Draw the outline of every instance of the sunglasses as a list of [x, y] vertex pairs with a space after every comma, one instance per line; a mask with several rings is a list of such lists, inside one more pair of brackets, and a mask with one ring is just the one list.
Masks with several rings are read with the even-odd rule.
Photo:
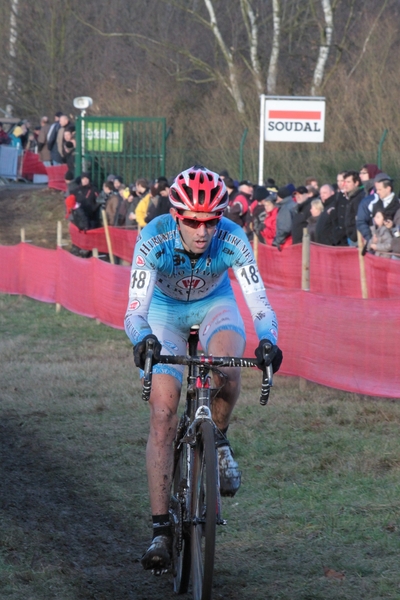
[[198, 229], [203, 223], [207, 229], [212, 229], [217, 225], [220, 220], [222, 215], [218, 217], [211, 217], [207, 219], [194, 219], [186, 217], [176, 212], [176, 216], [184, 225], [193, 229]]

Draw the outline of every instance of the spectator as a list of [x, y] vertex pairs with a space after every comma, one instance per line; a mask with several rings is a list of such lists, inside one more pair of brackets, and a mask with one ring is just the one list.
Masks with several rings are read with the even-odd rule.
[[28, 149], [30, 140], [30, 127], [31, 125], [29, 120], [25, 119], [20, 124], [22, 131], [20, 138], [22, 144], [22, 148], [25, 150]]
[[3, 124], [4, 123], [0, 122], [0, 145], [7, 145], [11, 144], [11, 139], [9, 135], [4, 131]]
[[56, 144], [57, 136], [58, 132], [60, 128], [60, 117], [64, 114], [60, 111], [55, 114], [54, 119], [54, 123], [50, 127], [47, 136], [47, 146], [51, 156], [51, 162], [53, 166], [61, 164], [62, 160], [62, 156], [58, 153]]
[[106, 180], [103, 184], [102, 189], [97, 198], [97, 204], [99, 205], [100, 211], [104, 209], [105, 209], [108, 200], [114, 190], [112, 182], [110, 182]]
[[367, 250], [373, 253], [377, 256], [386, 256], [388, 252], [391, 252], [392, 248], [392, 234], [389, 228], [385, 226], [385, 216], [382, 210], [377, 210], [374, 215], [373, 220], [374, 224], [371, 228], [372, 232], [372, 236], [367, 245]]
[[69, 170], [65, 173], [64, 178], [67, 188], [66, 192], [66, 196], [70, 195], [71, 194], [75, 194], [75, 193], [81, 184], [81, 180], [80, 177], [76, 178], [74, 177], [74, 173]]
[[292, 244], [292, 238], [291, 234], [292, 230], [293, 216], [296, 209], [296, 204], [293, 199], [290, 189], [286, 186], [278, 189], [276, 202], [278, 210], [276, 225], [276, 234], [272, 244], [280, 250], [284, 247]]
[[48, 116], [42, 116], [40, 123], [40, 128], [37, 139], [38, 143], [38, 147], [39, 157], [45, 166], [51, 166], [51, 157], [50, 152], [47, 145], [47, 137], [50, 129], [50, 125], [48, 121]]
[[21, 139], [20, 139], [23, 132], [23, 130], [21, 126], [17, 125], [12, 130], [9, 136], [11, 140], [11, 146], [18, 149], [18, 154], [20, 157], [23, 153], [23, 148], [22, 144]]
[[139, 203], [149, 192], [149, 185], [148, 181], [144, 178], [140, 178], [136, 180], [135, 185], [130, 189], [131, 193], [128, 198], [127, 203], [126, 226], [137, 228], [136, 214], [136, 210]]
[[124, 184], [120, 184], [117, 192], [114, 188], [107, 201], [106, 207], [106, 211], [107, 221], [109, 225], [116, 227], [124, 226], [125, 224], [127, 209], [127, 199], [130, 193], [128, 189]]
[[272, 246], [276, 235], [277, 221], [278, 209], [276, 205], [276, 194], [269, 194], [262, 202], [265, 208], [265, 212], [264, 227], [261, 232], [261, 234], [265, 244]]
[[59, 126], [57, 130], [55, 143], [52, 150], [52, 158], [53, 165], [58, 165], [65, 164], [64, 151], [64, 134], [65, 130], [71, 126], [69, 119], [66, 115], [61, 115], [59, 121]]
[[307, 228], [308, 220], [311, 215], [310, 207], [313, 200], [313, 189], [309, 190], [304, 186], [298, 186], [294, 193], [294, 198], [296, 202], [295, 210], [293, 215], [292, 230], [292, 243], [294, 244], [301, 243], [303, 238], [303, 229]]
[[316, 238], [315, 234], [317, 221], [324, 210], [324, 205], [320, 199], [314, 199], [311, 201], [310, 212], [310, 216], [307, 221], [307, 229], [310, 237], [310, 241], [315, 242]]
[[365, 196], [368, 196], [374, 193], [374, 180], [377, 175], [382, 172], [376, 164], [364, 164], [359, 171], [360, 179], [365, 191]]
[[307, 177], [305, 181], [305, 187], [311, 186], [313, 188], [318, 192], [319, 188], [319, 184], [317, 178], [313, 177]]
[[314, 236], [317, 243], [331, 246], [335, 245], [337, 220], [335, 214], [336, 197], [333, 186], [329, 184], [323, 184], [320, 189], [320, 199], [323, 204], [324, 210], [321, 214], [316, 223]]
[[124, 182], [122, 176], [116, 175], [118, 176], [114, 176], [113, 183], [114, 186], [114, 190], [118, 192], [121, 186], [124, 186]]
[[375, 178], [375, 186], [376, 192], [379, 198], [372, 206], [372, 214], [375, 215], [378, 210], [383, 211], [386, 219], [393, 220], [395, 214], [400, 207], [400, 202], [398, 197], [394, 194], [393, 187], [393, 180], [385, 173], [380, 172]]
[[62, 150], [63, 148], [63, 160], [67, 165], [69, 170], [74, 171], [75, 169], [75, 152], [76, 146], [75, 131], [75, 127], [70, 124], [64, 129]]
[[344, 189], [348, 202], [345, 220], [345, 228], [349, 246], [357, 247], [357, 235], [356, 218], [359, 205], [365, 194], [364, 188], [361, 183], [360, 176], [357, 171], [347, 171], [344, 175]]
[[336, 179], [337, 183], [337, 189], [335, 193], [334, 211], [332, 214], [333, 222], [333, 232], [332, 245], [339, 246], [348, 246], [348, 243], [345, 224], [348, 201], [344, 192], [344, 176], [347, 171], [338, 172]]
[[258, 239], [261, 243], [265, 244], [265, 240], [261, 233], [265, 227], [264, 223], [266, 216], [266, 211], [265, 206], [263, 201], [269, 196], [269, 192], [267, 190], [265, 186], [258, 186], [254, 189], [253, 196], [253, 201], [250, 208], [251, 212], [251, 226], [253, 231], [256, 235]]
[[234, 197], [238, 194], [238, 190], [233, 179], [229, 177], [225, 177], [224, 180], [229, 196], [229, 202], [233, 202]]
[[157, 191], [157, 195], [151, 197], [148, 207], [147, 213], [145, 219], [146, 223], [151, 222], [154, 218], [163, 214], [168, 214], [171, 207], [169, 199], [169, 190], [170, 188], [168, 182], [164, 181], [158, 182]]
[[249, 207], [251, 202], [253, 190], [253, 185], [249, 180], [244, 180], [239, 183], [238, 193], [234, 195], [232, 199], [229, 200], [228, 206], [225, 211], [224, 216], [228, 218], [243, 227], [244, 227], [248, 219]]
[[137, 206], [135, 213], [137, 223], [140, 228], [143, 228], [146, 224], [146, 217], [150, 200], [158, 194], [158, 187], [159, 183], [164, 182], [168, 183], [167, 177], [162, 176], [155, 180], [155, 181], [149, 192], [141, 199]]
[[[99, 213], [97, 200], [98, 192], [91, 180], [90, 173], [84, 171], [81, 175], [81, 182], [75, 193], [76, 200], [81, 210], [79, 212], [81, 216], [86, 218], [86, 227], [78, 227], [81, 229], [93, 229], [100, 226]], [[82, 219], [82, 224], [84, 219]]]

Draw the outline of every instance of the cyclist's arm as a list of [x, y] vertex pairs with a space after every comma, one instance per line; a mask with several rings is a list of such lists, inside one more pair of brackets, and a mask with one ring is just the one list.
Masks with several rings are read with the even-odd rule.
[[252, 263], [245, 264], [241, 266], [233, 267], [233, 270], [242, 290], [247, 305], [251, 314], [258, 339], [269, 339], [273, 344], [277, 344], [278, 332], [277, 318], [268, 300], [264, 284], [255, 261]]
[[134, 345], [141, 340], [147, 335], [153, 333], [147, 319], [150, 304], [153, 294], [157, 272], [155, 269], [148, 268], [144, 266], [139, 267], [136, 263], [136, 256], [135, 254], [131, 272], [129, 290], [129, 298], [128, 305], [125, 317], [125, 332]]
[[265, 288], [254, 257], [252, 249], [244, 232], [241, 227], [222, 223], [222, 228], [227, 230], [228, 235], [223, 235], [220, 250], [220, 255], [224, 257], [226, 264], [233, 269], [236, 278], [240, 285], [247, 305], [250, 311], [254, 324], [255, 330], [259, 340], [265, 339], [269, 339], [273, 344], [277, 344], [278, 333], [278, 329], [276, 316], [268, 300]]

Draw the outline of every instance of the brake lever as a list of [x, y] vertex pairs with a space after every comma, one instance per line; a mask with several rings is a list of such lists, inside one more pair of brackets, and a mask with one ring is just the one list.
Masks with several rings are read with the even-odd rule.
[[263, 370], [263, 377], [261, 389], [260, 402], [261, 405], [266, 405], [269, 399], [270, 389], [273, 385], [273, 374], [272, 363]]
[[145, 361], [143, 381], [142, 398], [143, 401], [148, 402], [150, 397], [151, 390], [152, 384], [152, 369], [154, 346], [154, 339], [149, 339], [146, 343], [146, 356]]

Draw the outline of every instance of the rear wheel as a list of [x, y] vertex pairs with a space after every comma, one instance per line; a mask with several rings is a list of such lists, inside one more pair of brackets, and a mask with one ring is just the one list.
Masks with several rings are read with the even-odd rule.
[[214, 565], [216, 529], [217, 501], [216, 453], [213, 424], [205, 420], [200, 426], [199, 435], [194, 451], [192, 505], [191, 543], [192, 565], [192, 590], [194, 600], [210, 600], [212, 593], [212, 585]]
[[182, 444], [175, 469], [174, 473], [170, 508], [173, 524], [173, 551], [174, 591], [178, 594], [187, 593], [190, 577], [191, 554], [190, 541], [190, 535], [187, 525], [185, 526], [184, 520], [186, 516], [186, 501], [188, 482], [187, 463], [187, 454], [190, 450], [187, 444]]

